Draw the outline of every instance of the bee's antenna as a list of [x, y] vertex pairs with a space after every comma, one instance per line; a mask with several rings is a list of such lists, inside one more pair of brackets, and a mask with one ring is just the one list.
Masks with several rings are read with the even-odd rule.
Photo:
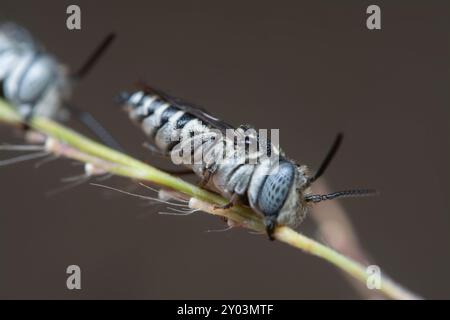
[[342, 142], [343, 137], [343, 133], [339, 133], [336, 137], [331, 147], [322, 163], [314, 176], [309, 179], [309, 183], [311, 183], [318, 179], [321, 175], [322, 176], [325, 171], [337, 152]]
[[128, 92], [124, 91], [123, 91], [114, 97], [114, 101], [119, 104], [123, 104], [124, 103], [130, 98], [130, 94]]
[[84, 78], [89, 72], [102, 55], [103, 55], [108, 47], [109, 47], [116, 36], [114, 33], [109, 33], [102, 42], [96, 49], [88, 58], [85, 62], [80, 69], [70, 76], [73, 78], [78, 80]]
[[330, 200], [337, 198], [344, 197], [361, 197], [378, 195], [380, 193], [376, 190], [370, 189], [355, 189], [353, 190], [347, 190], [335, 192], [329, 194], [321, 195], [307, 195], [304, 197], [305, 201], [309, 202], [316, 203], [323, 201]]
[[105, 129], [101, 123], [97, 120], [88, 112], [83, 111], [73, 105], [65, 105], [75, 117], [79, 121], [100, 139], [104, 143], [110, 147], [114, 149], [122, 152], [124, 149], [114, 138], [109, 132], [109, 131]]

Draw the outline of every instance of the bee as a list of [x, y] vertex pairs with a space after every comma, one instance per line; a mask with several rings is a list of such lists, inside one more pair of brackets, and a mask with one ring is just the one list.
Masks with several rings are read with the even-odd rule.
[[[184, 157], [190, 157], [201, 151], [205, 160], [192, 163], [184, 162], [188, 169], [200, 177], [202, 186], [219, 193], [230, 201], [220, 208], [230, 208], [238, 203], [249, 206], [262, 217], [266, 228], [267, 234], [272, 241], [276, 225], [285, 225], [296, 228], [303, 220], [311, 204], [342, 197], [351, 197], [372, 195], [376, 191], [367, 189], [360, 189], [340, 191], [329, 194], [311, 194], [311, 186], [325, 171], [341, 144], [343, 135], [338, 134], [331, 148], [316, 173], [311, 175], [307, 165], [300, 165], [288, 158], [282, 150], [274, 145], [267, 138], [264, 144], [258, 134], [252, 136], [259, 147], [257, 153], [264, 149], [272, 155], [252, 163], [247, 161], [254, 156], [254, 152], [227, 152], [222, 158], [218, 156], [225, 146], [236, 146], [236, 140], [225, 133], [233, 129], [239, 137], [249, 126], [234, 127], [216, 118], [200, 108], [163, 92], [146, 86], [143, 90], [121, 93], [119, 99], [132, 121], [139, 125], [146, 134], [152, 139], [154, 148], [174, 159], [174, 154], [184, 150]], [[218, 132], [222, 134], [216, 134], [211, 132]]]
[[73, 88], [76, 83], [85, 77], [114, 39], [114, 34], [109, 34], [78, 71], [70, 74], [68, 68], [61, 63], [52, 55], [45, 50], [42, 45], [37, 42], [25, 28], [10, 22], [0, 24], [0, 96], [14, 106], [22, 117], [25, 124], [23, 128], [27, 128], [26, 123], [35, 115], [53, 119], [59, 121], [65, 121], [72, 114], [101, 139], [112, 147], [120, 148], [108, 132], [88, 113], [80, 110], [69, 103]]

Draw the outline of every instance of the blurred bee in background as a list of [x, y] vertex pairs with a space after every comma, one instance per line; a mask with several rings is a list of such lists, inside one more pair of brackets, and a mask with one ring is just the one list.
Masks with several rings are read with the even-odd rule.
[[27, 122], [35, 115], [49, 118], [59, 121], [64, 121], [73, 116], [86, 126], [105, 143], [114, 148], [121, 149], [115, 140], [91, 114], [80, 110], [68, 103], [74, 86], [77, 82], [84, 78], [113, 41], [115, 34], [109, 34], [91, 55], [79, 70], [71, 74], [68, 69], [34, 40], [29, 32], [22, 27], [12, 23], [2, 23], [0, 27], [0, 96], [14, 106], [23, 118], [25, 128], [27, 128]]
[[[304, 218], [310, 204], [342, 197], [352, 197], [372, 195], [377, 191], [365, 189], [346, 190], [323, 195], [311, 194], [310, 186], [323, 174], [339, 148], [343, 135], [339, 134], [321, 165], [315, 174], [311, 175], [307, 166], [298, 164], [287, 157], [279, 148], [274, 146], [267, 139], [264, 143], [258, 135], [254, 136], [259, 146], [258, 152], [263, 149], [274, 155], [277, 161], [273, 162], [273, 157], [264, 158], [256, 163], [251, 163], [247, 160], [255, 155], [237, 150], [222, 158], [216, 156], [222, 153], [223, 145], [235, 145], [235, 140], [230, 142], [226, 131], [233, 129], [238, 136], [251, 127], [246, 126], [234, 127], [210, 115], [202, 109], [177, 98], [172, 97], [161, 91], [144, 86], [144, 89], [131, 93], [123, 92], [119, 98], [132, 121], [140, 125], [142, 129], [154, 142], [153, 148], [173, 159], [173, 153], [190, 146], [183, 156], [190, 157], [201, 151], [207, 160], [189, 164], [189, 161], [183, 162], [190, 170], [201, 178], [201, 184], [208, 189], [219, 193], [230, 201], [220, 208], [230, 208], [238, 203], [249, 206], [262, 216], [269, 238], [273, 240], [273, 233], [276, 225], [298, 226]], [[221, 134], [210, 134], [218, 130]]]

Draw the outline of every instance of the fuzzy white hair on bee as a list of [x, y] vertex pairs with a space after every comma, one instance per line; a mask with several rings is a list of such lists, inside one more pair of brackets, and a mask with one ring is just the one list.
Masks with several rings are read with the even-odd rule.
[[59, 111], [63, 109], [63, 104], [69, 99], [71, 86], [68, 80], [68, 76], [67, 69], [60, 64], [57, 60], [34, 41], [28, 31], [17, 25], [10, 23], [6, 23], [0, 26], [0, 64], [3, 71], [1, 75], [2, 93], [5, 99], [18, 109], [19, 113], [25, 118], [30, 117], [33, 113], [46, 117], [60, 119]]
[[[223, 133], [232, 128], [237, 136], [248, 129], [247, 125], [235, 128], [212, 116], [202, 109], [179, 99], [172, 97], [161, 91], [145, 87], [135, 92], [120, 94], [119, 100], [132, 121], [139, 125], [151, 139], [155, 149], [159, 150], [161, 154], [169, 156], [175, 164], [181, 149], [188, 160], [200, 153], [203, 160], [199, 163], [181, 162], [201, 178], [201, 186], [219, 193], [230, 201], [226, 204], [216, 208], [227, 209], [238, 203], [250, 206], [256, 213], [260, 214], [265, 224], [268, 236], [271, 240], [277, 225], [296, 227], [302, 222], [311, 204], [340, 197], [350, 197], [370, 195], [375, 191], [364, 189], [341, 191], [325, 195], [311, 195], [310, 187], [324, 172], [341, 144], [342, 134], [338, 135], [330, 150], [316, 173], [312, 176], [305, 165], [299, 165], [285, 157], [283, 152], [269, 141], [257, 135], [256, 139], [258, 143], [262, 142], [264, 151], [270, 151], [271, 155], [275, 155], [276, 161], [271, 156], [263, 158], [256, 163], [246, 162], [255, 155], [245, 152], [236, 157], [239, 151], [224, 158], [218, 157], [225, 145], [229, 145], [227, 135], [212, 135], [216, 138], [207, 139], [209, 133], [216, 131]], [[179, 140], [172, 140], [174, 130], [178, 132]], [[199, 143], [192, 143], [197, 139]], [[185, 146], [189, 146], [185, 153]]]
[[273, 233], [277, 225], [285, 225], [294, 228], [298, 226], [304, 219], [310, 204], [342, 197], [353, 197], [368, 196], [377, 194], [377, 190], [367, 189], [356, 189], [340, 191], [323, 195], [319, 195], [311, 194], [311, 185], [320, 177], [321, 177], [334, 157], [342, 142], [343, 136], [340, 132], [337, 136], [331, 148], [317, 171], [315, 175], [311, 175], [306, 165], [298, 165], [289, 160], [281, 160], [274, 173], [270, 172], [263, 175], [263, 182], [255, 186], [253, 191], [251, 184], [249, 189], [250, 199], [250, 204], [255, 210], [263, 215], [267, 233], [272, 240], [273, 238]]
[[34, 40], [28, 31], [22, 27], [13, 23], [2, 23], [0, 27], [0, 96], [6, 100], [15, 107], [26, 123], [35, 115], [61, 121], [65, 121], [71, 114], [108, 145], [116, 149], [121, 149], [112, 137], [89, 113], [80, 110], [69, 103], [74, 85], [80, 80], [84, 78], [109, 46], [114, 38], [114, 34], [108, 35], [77, 72], [70, 73], [67, 67], [59, 61]]

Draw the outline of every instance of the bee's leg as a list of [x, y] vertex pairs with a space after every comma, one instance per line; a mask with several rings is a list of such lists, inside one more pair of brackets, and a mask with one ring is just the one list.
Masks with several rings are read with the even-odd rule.
[[[179, 170], [168, 169], [161, 167], [153, 165], [151, 165], [157, 169], [173, 175], [183, 175], [196, 174], [190, 168], [186, 168]], [[161, 157], [166, 158], [169, 156], [165, 153], [152, 144], [146, 142], [142, 145], [147, 149], [148, 149], [154, 154]]]
[[23, 121], [26, 123], [30, 121], [34, 115], [34, 110], [33, 105], [28, 104], [24, 104], [17, 107], [19, 108], [17, 109]]
[[[152, 166], [161, 171], [174, 175], [183, 175], [196, 174], [189, 168], [185, 168], [181, 170], [166, 169], [158, 166], [152, 165]], [[159, 156], [163, 158], [167, 158], [168, 154], [163, 152], [154, 145], [150, 143], [146, 142], [142, 145], [147, 149], [150, 150], [153, 154]]]
[[18, 108], [19, 113], [22, 119], [22, 121], [19, 128], [25, 132], [29, 131], [31, 128], [31, 126], [29, 124], [34, 115], [34, 109], [32, 106], [28, 105], [23, 105]]
[[275, 238], [273, 236], [277, 223], [276, 222], [276, 216], [266, 216], [264, 220], [264, 223], [266, 227], [266, 232], [268, 236], [271, 241], [275, 240]]
[[30, 125], [29, 125], [25, 122], [21, 123], [20, 124], [20, 130], [24, 132], [25, 133], [31, 129]]
[[208, 183], [212, 175], [212, 172], [208, 169], [207, 169], [204, 175], [199, 184], [200, 189], [201, 188], [204, 188]]
[[223, 205], [216, 205], [215, 204], [214, 209], [222, 209], [224, 210], [232, 208], [235, 205], [239, 202], [239, 195], [236, 193], [234, 193], [230, 199], [231, 200], [227, 203]]
[[144, 148], [148, 149], [152, 153], [155, 155], [165, 158], [167, 158], [168, 155], [159, 149], [154, 145], [150, 143], [146, 142], [144, 142], [143, 145]]

